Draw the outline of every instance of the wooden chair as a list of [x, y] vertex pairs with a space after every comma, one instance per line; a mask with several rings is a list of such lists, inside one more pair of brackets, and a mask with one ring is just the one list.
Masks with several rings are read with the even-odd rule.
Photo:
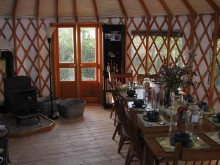
[[132, 73], [127, 73], [121, 74], [111, 73], [110, 76], [110, 80], [113, 85], [113, 86], [117, 86], [117, 85], [126, 83], [132, 79]]
[[126, 121], [129, 128], [129, 134], [131, 141], [127, 154], [126, 158], [125, 165], [130, 165], [134, 157], [138, 158], [141, 162], [143, 158], [143, 154], [144, 140], [142, 135], [141, 137], [141, 133], [136, 124], [137, 123], [136, 119], [137, 120], [134, 113], [136, 113], [130, 109], [127, 109], [126, 107], [125, 111], [126, 117]]
[[[115, 89], [115, 85], [116, 86], [119, 84], [126, 83], [127, 81], [132, 79], [132, 73], [119, 74], [111, 73], [110, 76], [109, 81], [110, 79], [109, 83], [111, 87], [111, 89]], [[113, 102], [113, 106], [111, 110], [110, 117], [111, 119], [112, 117], [115, 113], [115, 107]], [[113, 99], [114, 101], [114, 98]]]
[[141, 85], [143, 84], [144, 78], [146, 78], [146, 75], [144, 74], [138, 74], [137, 77], [137, 83]]
[[112, 95], [113, 101], [111, 112], [110, 117], [111, 119], [113, 114], [114, 114], [114, 127], [116, 124], [116, 120], [117, 116], [116, 109], [118, 105], [117, 101], [118, 97], [120, 94], [119, 90], [117, 88], [115, 89], [111, 88]]
[[129, 132], [129, 126], [127, 122], [126, 121], [125, 110], [127, 107], [127, 101], [121, 97], [119, 97], [119, 102], [120, 106], [119, 106], [120, 108], [118, 109], [118, 113], [120, 113], [119, 116], [121, 116], [122, 126], [122, 130], [120, 136], [120, 138], [118, 148], [118, 152], [119, 154], [123, 146], [126, 142], [130, 142], [131, 138]]
[[212, 148], [201, 150], [195, 150], [184, 148], [182, 148], [180, 143], [177, 143], [175, 147], [175, 153], [173, 161], [173, 165], [177, 165], [182, 161], [184, 161], [185, 165], [189, 164], [193, 164], [192, 163], [197, 165], [198, 164], [204, 165], [206, 162], [206, 164], [210, 164], [215, 165], [220, 164], [220, 160], [219, 162], [220, 156], [220, 148]]

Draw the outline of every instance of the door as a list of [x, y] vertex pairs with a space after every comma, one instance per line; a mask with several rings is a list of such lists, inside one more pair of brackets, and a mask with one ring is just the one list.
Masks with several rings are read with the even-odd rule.
[[54, 88], [59, 92], [55, 92], [63, 99], [72, 97], [77, 98], [84, 100], [88, 102], [98, 102], [98, 91], [99, 86], [98, 79], [98, 72], [97, 49], [98, 49], [97, 45], [98, 40], [97, 35], [98, 29], [96, 26], [81, 25], [77, 26], [63, 27], [58, 27], [58, 45], [57, 49], [58, 55], [57, 69], [59, 73], [57, 77], [59, 83], [55, 83], [56, 87]]
[[98, 77], [98, 67], [97, 54], [98, 50], [97, 46], [98, 46], [97, 42], [98, 30], [96, 26], [89, 26], [91, 27], [85, 26], [78, 26], [78, 37], [79, 49], [78, 58], [79, 66], [78, 64], [79, 74], [79, 98], [86, 100], [89, 102], [98, 102], [98, 93], [99, 93], [97, 89], [99, 88]]

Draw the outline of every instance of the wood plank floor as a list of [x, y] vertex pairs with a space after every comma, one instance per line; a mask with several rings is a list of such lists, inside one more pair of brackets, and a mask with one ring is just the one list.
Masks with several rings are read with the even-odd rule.
[[[86, 105], [85, 110], [84, 117], [72, 120], [67, 120], [60, 118], [56, 121], [56, 125], [54, 129], [49, 132], [38, 134], [28, 137], [17, 139], [9, 138], [9, 152], [11, 161], [10, 165], [124, 165], [125, 161], [126, 154], [128, 149], [128, 144], [124, 145], [122, 149], [120, 154], [117, 153], [118, 144], [119, 140], [119, 135], [116, 136], [115, 140], [112, 140], [112, 136], [115, 128], [113, 124], [113, 119], [109, 118], [110, 114], [110, 110], [104, 110], [102, 106], [96, 105]], [[139, 160], [135, 160], [131, 163], [134, 165], [140, 164]]]
[[[115, 128], [113, 125], [113, 119], [109, 118], [110, 114], [110, 110], [104, 110], [102, 106], [96, 105], [90, 105], [86, 106], [84, 116], [80, 118], [72, 120], [67, 120], [60, 118], [56, 121], [56, 125], [54, 129], [49, 132], [38, 134], [28, 137], [17, 139], [9, 138], [9, 146], [10, 160], [12, 161], [11, 165], [88, 165], [122, 165], [124, 164], [127, 151], [128, 147], [128, 143], [124, 146], [120, 154], [117, 153], [117, 149], [119, 140], [119, 135], [116, 136], [115, 140], [112, 140], [113, 132]], [[136, 160], [133, 164], [140, 164]]]

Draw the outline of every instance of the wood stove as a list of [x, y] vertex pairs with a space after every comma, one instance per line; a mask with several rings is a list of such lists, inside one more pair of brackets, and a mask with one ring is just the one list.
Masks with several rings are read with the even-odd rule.
[[39, 111], [38, 106], [39, 108], [39, 104], [37, 101], [37, 96], [38, 92], [36, 88], [31, 85], [31, 80], [29, 77], [25, 76], [13, 76], [9, 77], [3, 78], [4, 84], [4, 85], [5, 107], [7, 112], [12, 112], [16, 117], [18, 125], [21, 119], [26, 119], [36, 117], [39, 119]]

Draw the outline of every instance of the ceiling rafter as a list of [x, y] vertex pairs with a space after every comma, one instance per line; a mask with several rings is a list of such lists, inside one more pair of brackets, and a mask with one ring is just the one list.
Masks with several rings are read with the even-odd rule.
[[17, 8], [18, 4], [18, 0], [15, 0], [15, 1], [12, 13], [12, 17], [15, 17], [16, 15]]
[[96, 0], [93, 0], [93, 4], [96, 17], [97, 21], [98, 23], [99, 21], [99, 17], [97, 5]]
[[40, 0], [37, 0], [36, 4], [37, 2], [36, 11], [36, 17], [39, 18], [40, 10]]
[[59, 15], [59, 4], [58, 0], [56, 0], [56, 19], [58, 23]]
[[118, 0], [120, 7], [124, 16], [127, 17], [128, 17], [125, 7], [122, 1], [123, 0]]
[[220, 11], [220, 9], [216, 3], [212, 0], [206, 0], [206, 1], [213, 9], [216, 13], [219, 13]]
[[159, 0], [159, 1], [165, 10], [168, 15], [168, 16], [173, 17], [173, 15], [171, 11], [167, 5], [164, 0]]
[[78, 11], [77, 4], [77, 0], [73, 0], [74, 4], [74, 8], [73, 6], [74, 9], [75, 21], [78, 22]]
[[183, 4], [184, 4], [191, 14], [191, 15], [196, 16], [197, 14], [193, 7], [192, 7], [188, 1], [189, 0], [182, 0]]
[[144, 11], [146, 16], [149, 18], [151, 17], [150, 14], [150, 13], [146, 5], [143, 0], [139, 0], [140, 3]]

